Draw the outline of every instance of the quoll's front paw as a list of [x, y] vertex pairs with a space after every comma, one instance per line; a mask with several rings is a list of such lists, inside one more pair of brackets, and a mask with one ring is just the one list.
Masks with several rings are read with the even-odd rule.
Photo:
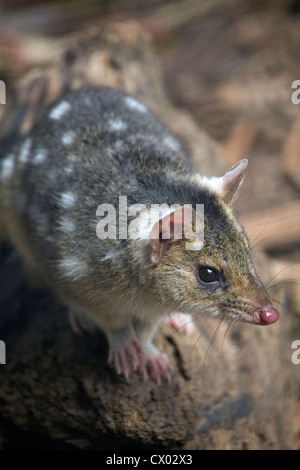
[[183, 313], [172, 313], [164, 318], [163, 322], [171, 327], [181, 334], [190, 335], [194, 332], [195, 327], [191, 315]]
[[108, 362], [111, 367], [115, 368], [116, 372], [119, 374], [123, 373], [128, 381], [131, 369], [134, 371], [138, 370], [140, 363], [140, 359], [142, 355], [142, 350], [141, 346], [138, 341], [135, 337], [131, 337], [124, 345], [118, 343], [110, 344]]
[[108, 362], [110, 366], [114, 367], [118, 375], [123, 373], [128, 381], [131, 371], [137, 371], [145, 380], [149, 377], [159, 383], [160, 383], [162, 378], [170, 379], [171, 375], [172, 366], [166, 355], [162, 353], [154, 346], [151, 343], [147, 344], [141, 344], [137, 338], [132, 334], [123, 345], [121, 344], [116, 335], [114, 341], [111, 334], [109, 338], [110, 346]]
[[160, 383], [163, 377], [169, 380], [171, 377], [172, 366], [166, 354], [160, 352], [156, 347], [151, 344], [149, 347], [144, 347], [138, 371], [145, 379], [149, 376], [158, 383]]

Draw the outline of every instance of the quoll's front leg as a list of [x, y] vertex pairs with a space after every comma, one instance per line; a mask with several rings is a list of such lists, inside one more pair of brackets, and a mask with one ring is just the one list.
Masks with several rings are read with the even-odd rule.
[[151, 339], [144, 341], [138, 338], [131, 324], [128, 324], [113, 330], [106, 331], [107, 336], [109, 343], [109, 356], [108, 361], [111, 366], [115, 368], [116, 372], [119, 374], [123, 373], [128, 381], [131, 370], [136, 371], [145, 379], [149, 376], [160, 384], [162, 377], [169, 379], [171, 374], [172, 366], [167, 356], [159, 351], [152, 343]]

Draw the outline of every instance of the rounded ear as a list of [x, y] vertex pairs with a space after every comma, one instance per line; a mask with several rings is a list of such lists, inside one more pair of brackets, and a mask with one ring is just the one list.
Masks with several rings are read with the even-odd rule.
[[214, 179], [213, 185], [214, 189], [218, 192], [226, 204], [231, 205], [236, 198], [238, 194], [238, 190], [242, 183], [244, 179], [244, 173], [248, 163], [248, 159], [243, 159], [236, 164], [227, 171], [224, 176]]
[[180, 207], [176, 210], [160, 218], [153, 226], [151, 230], [150, 240], [151, 256], [151, 260], [156, 263], [160, 262], [163, 257], [170, 247], [174, 240], [184, 238], [186, 226], [192, 227], [193, 219], [193, 209], [189, 206], [183, 206], [185, 207]]

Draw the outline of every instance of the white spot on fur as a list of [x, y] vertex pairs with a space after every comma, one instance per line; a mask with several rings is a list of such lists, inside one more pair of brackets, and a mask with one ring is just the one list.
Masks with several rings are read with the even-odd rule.
[[119, 140], [116, 140], [114, 144], [115, 150], [120, 151], [124, 148], [124, 144], [122, 140], [118, 139]]
[[58, 229], [63, 232], [66, 233], [71, 233], [73, 232], [75, 228], [75, 225], [70, 219], [66, 218], [61, 218], [58, 222]]
[[74, 194], [70, 191], [68, 191], [63, 193], [62, 193], [60, 197], [60, 204], [63, 208], [67, 208], [72, 207], [75, 202], [76, 198]]
[[128, 96], [124, 98], [125, 104], [130, 108], [137, 111], [144, 113], [148, 111], [147, 107], [146, 106], [135, 99], [129, 96]]
[[73, 131], [67, 131], [62, 135], [61, 142], [65, 145], [71, 145], [73, 142], [76, 136], [75, 132]]
[[127, 124], [123, 121], [120, 119], [114, 119], [116, 120], [111, 119], [113, 120], [109, 120], [107, 124], [110, 131], [125, 131], [127, 128]]
[[9, 154], [2, 162], [2, 163], [0, 175], [0, 179], [2, 180], [9, 179], [13, 174], [15, 165], [14, 160], [14, 156], [13, 154]]
[[107, 252], [104, 257], [101, 258], [101, 261], [113, 260], [112, 261], [116, 258], [117, 254], [114, 252]]
[[175, 151], [180, 149], [180, 144], [174, 137], [170, 136], [167, 136], [163, 138], [162, 143], [170, 149]]
[[32, 162], [35, 164], [40, 164], [44, 162], [47, 155], [47, 150], [43, 148], [39, 148], [33, 158]]
[[73, 172], [74, 168], [73, 164], [71, 162], [69, 165], [64, 168], [64, 172], [67, 174], [71, 174]]
[[168, 170], [166, 173], [166, 176], [168, 180], [173, 181], [178, 180], [178, 173], [176, 173], [176, 172], [172, 170]]
[[93, 107], [93, 103], [90, 96], [85, 96], [84, 99], [84, 104], [89, 107]]
[[108, 186], [108, 189], [112, 190], [110, 191], [115, 191], [117, 187], [117, 184], [113, 181], [111, 181]]
[[86, 264], [78, 258], [74, 256], [70, 256], [58, 261], [58, 266], [59, 268], [65, 276], [74, 280], [79, 280], [83, 278], [85, 276], [87, 268]]
[[55, 120], [59, 120], [63, 115], [71, 109], [71, 108], [70, 104], [66, 101], [61, 101], [57, 106], [52, 109], [49, 115], [50, 118]]
[[30, 152], [31, 142], [32, 142], [31, 138], [27, 138], [23, 143], [20, 150], [19, 159], [22, 163], [26, 163], [28, 160]]
[[113, 148], [109, 147], [105, 147], [105, 149], [104, 150], [109, 157], [114, 157], [115, 153], [115, 150]]
[[78, 158], [78, 156], [74, 154], [69, 154], [71, 155], [67, 155], [69, 156], [67, 157], [70, 162], [75, 162]]
[[88, 206], [93, 207], [97, 207], [97, 205], [92, 197], [88, 196], [86, 196], [85, 199], [85, 204]]

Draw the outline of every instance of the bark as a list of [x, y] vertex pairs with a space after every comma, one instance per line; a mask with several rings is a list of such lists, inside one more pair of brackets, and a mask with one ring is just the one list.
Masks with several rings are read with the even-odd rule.
[[[150, 381], [144, 381], [136, 374], [129, 383], [107, 366], [107, 343], [103, 334], [75, 336], [69, 326], [65, 309], [48, 289], [35, 288], [30, 284], [19, 257], [8, 244], [3, 244], [1, 250], [0, 285], [0, 339], [6, 343], [6, 365], [0, 365], [0, 446], [4, 449], [136, 449], [293, 449], [300, 445], [297, 440], [299, 405], [299, 367], [291, 362], [291, 342], [300, 337], [299, 319], [283, 311], [278, 329], [275, 325], [266, 328], [239, 324], [228, 327], [208, 318], [195, 318], [196, 332], [190, 337], [181, 336], [165, 326], [158, 333], [155, 344], [170, 357], [174, 367], [172, 380], [159, 385]], [[1, 128], [1, 145], [4, 153], [16, 137], [29, 131], [39, 109], [69, 90], [88, 84], [104, 84], [124, 89], [140, 98], [177, 132], [189, 148], [196, 164], [207, 174], [221, 174], [225, 165], [218, 156], [215, 143], [200, 129], [187, 114], [173, 108], [166, 98], [150, 41], [134, 23], [127, 23], [91, 31], [83, 37], [74, 38], [74, 46], [52, 64], [41, 70], [34, 70], [17, 83], [8, 102]], [[271, 272], [268, 259], [261, 252], [257, 256], [263, 277], [267, 278]], [[281, 287], [281, 302], [286, 303], [286, 290]]]

